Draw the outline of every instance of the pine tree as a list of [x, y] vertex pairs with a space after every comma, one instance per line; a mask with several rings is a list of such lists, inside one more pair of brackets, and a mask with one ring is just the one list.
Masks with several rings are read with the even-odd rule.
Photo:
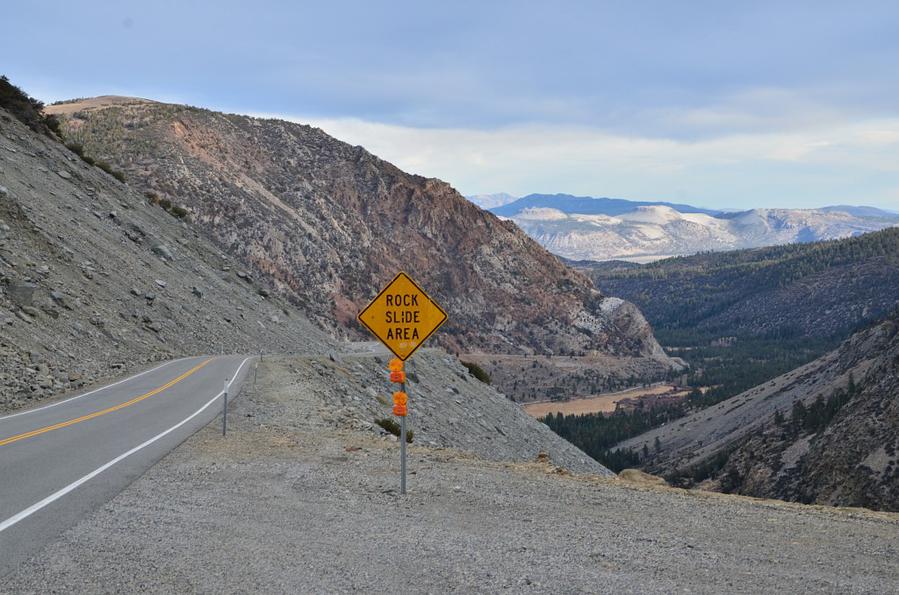
[[785, 422], [785, 417], [779, 409], [775, 411], [774, 420], [775, 424], [779, 427], [783, 426]]

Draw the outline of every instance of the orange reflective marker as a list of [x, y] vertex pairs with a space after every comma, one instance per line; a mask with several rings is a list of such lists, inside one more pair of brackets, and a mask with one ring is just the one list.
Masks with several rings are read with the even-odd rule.
[[392, 372], [403, 371], [404, 369], [404, 362], [398, 358], [394, 358], [389, 361], [388, 365], [388, 369]]
[[392, 371], [390, 374], [390, 381], [393, 383], [401, 383], [399, 384], [405, 383], [406, 379], [406, 374], [402, 371]]
[[401, 417], [405, 417], [407, 414], [407, 409], [406, 405], [393, 405], [393, 411], [394, 415]]
[[393, 402], [395, 406], [401, 406], [406, 407], [408, 402], [408, 395], [404, 392], [398, 391], [393, 394]]

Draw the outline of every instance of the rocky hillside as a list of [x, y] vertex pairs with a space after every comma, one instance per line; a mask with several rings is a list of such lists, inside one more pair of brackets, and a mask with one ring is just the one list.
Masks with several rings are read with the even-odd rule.
[[534, 353], [582, 353], [593, 350], [616, 355], [664, 358], [640, 313], [619, 301], [610, 302], [582, 275], [570, 270], [514, 226], [475, 206], [442, 181], [409, 175], [359, 147], [340, 142], [318, 129], [282, 121], [223, 114], [195, 108], [122, 98], [100, 98], [55, 106], [49, 110], [62, 119], [66, 137], [125, 171], [132, 185], [151, 196], [183, 206], [195, 224], [202, 227], [219, 246], [265, 276], [276, 290], [303, 306], [315, 319], [338, 323], [358, 334], [355, 314], [397, 270], [406, 270], [431, 292], [449, 314], [449, 320], [434, 341], [457, 352]]
[[881, 323], [853, 335], [836, 350], [807, 365], [717, 405], [666, 425], [618, 445], [647, 453], [647, 468], [688, 484], [706, 480], [706, 487], [735, 493], [803, 502], [899, 511], [899, 325], [899, 315], [892, 315]]
[[[410, 406], [407, 426], [413, 433], [413, 445], [457, 449], [489, 460], [521, 462], [539, 460], [550, 462], [571, 472], [613, 476], [612, 472], [554, 433], [490, 386], [476, 379], [456, 358], [436, 349], [422, 349], [407, 365]], [[267, 358], [260, 373], [263, 377], [273, 374], [278, 380], [268, 385], [264, 380], [257, 394], [248, 385], [246, 393], [251, 400], [260, 395], [267, 401], [272, 394], [287, 393], [290, 397], [254, 410], [255, 422], [272, 426], [285, 419], [321, 419], [336, 429], [370, 432], [385, 437], [390, 435], [376, 422], [385, 418], [393, 420], [391, 394], [396, 386], [390, 384], [385, 373], [390, 356], [385, 348], [353, 343], [349, 353], [336, 356]]]
[[0, 412], [113, 376], [144, 363], [188, 354], [267, 350], [323, 352], [335, 344], [286, 301], [270, 295], [267, 289], [204, 238], [196, 225], [173, 216], [99, 167], [90, 164], [49, 136], [32, 131], [5, 110], [0, 109]]

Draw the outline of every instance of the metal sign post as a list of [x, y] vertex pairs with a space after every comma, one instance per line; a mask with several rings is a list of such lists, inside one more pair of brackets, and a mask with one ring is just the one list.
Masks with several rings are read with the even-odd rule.
[[[401, 418], [400, 446], [401, 452], [401, 494], [406, 495], [406, 446], [407, 442], [406, 425], [406, 415], [402, 415]], [[406, 394], [406, 385], [405, 382], [401, 384], [401, 391]]]
[[228, 389], [229, 387], [227, 379], [226, 381], [225, 379], [224, 384], [223, 397], [224, 395], [223, 404], [222, 429], [222, 435], [226, 437], [227, 427], [227, 420], [228, 398]]
[[393, 411], [394, 415], [400, 417], [400, 430], [399, 434], [401, 458], [401, 494], [406, 494], [406, 450], [407, 440], [406, 417], [408, 413], [408, 395], [406, 392], [406, 375], [404, 369], [404, 362], [399, 359], [394, 359], [389, 362], [390, 380], [392, 383], [399, 384], [402, 390], [393, 393]]

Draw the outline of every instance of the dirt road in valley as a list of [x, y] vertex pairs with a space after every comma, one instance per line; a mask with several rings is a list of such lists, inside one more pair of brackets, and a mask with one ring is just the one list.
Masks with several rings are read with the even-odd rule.
[[610, 413], [615, 411], [617, 403], [624, 399], [639, 399], [646, 396], [667, 394], [671, 391], [673, 395], [686, 396], [690, 391], [672, 391], [672, 385], [666, 384], [646, 387], [637, 387], [621, 391], [565, 401], [549, 401], [523, 404], [524, 411], [538, 419], [550, 413], [558, 413], [579, 415], [593, 413]]

